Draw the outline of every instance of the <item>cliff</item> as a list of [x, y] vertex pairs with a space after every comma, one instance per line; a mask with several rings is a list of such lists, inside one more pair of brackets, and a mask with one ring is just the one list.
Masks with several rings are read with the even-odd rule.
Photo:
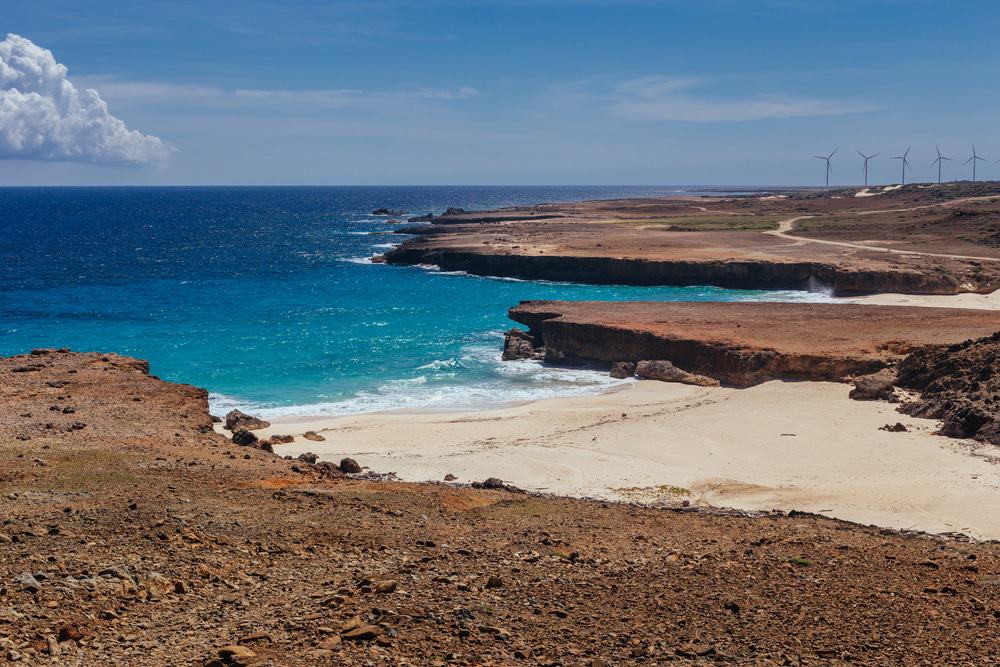
[[954, 294], [961, 291], [959, 279], [952, 275], [902, 268], [868, 268], [821, 262], [744, 259], [700, 260], [607, 257], [602, 256], [505, 254], [430, 246], [407, 242], [383, 256], [385, 263], [410, 265], [425, 264], [436, 265], [447, 271], [463, 271], [475, 275], [573, 282], [589, 284], [614, 284], [638, 286], [679, 286], [706, 285], [736, 289], [826, 290], [837, 296], [851, 296], [877, 293]]
[[849, 376], [871, 373], [924, 346], [956, 343], [971, 336], [987, 336], [1000, 329], [1000, 314], [989, 311], [892, 307], [842, 304], [666, 302], [583, 302], [527, 301], [509, 311], [510, 318], [527, 326], [536, 343], [545, 347], [545, 359], [552, 363], [591, 364], [607, 367], [619, 361], [668, 360], [682, 370], [714, 378], [728, 385], [744, 387], [775, 379], [839, 381]]

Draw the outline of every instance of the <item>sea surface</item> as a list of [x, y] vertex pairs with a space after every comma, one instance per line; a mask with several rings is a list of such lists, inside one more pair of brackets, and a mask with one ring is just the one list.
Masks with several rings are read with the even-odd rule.
[[673, 187], [565, 187], [0, 188], [0, 356], [24, 353], [38, 347], [67, 347], [81, 351], [117, 352], [150, 360], [154, 375], [207, 388], [216, 413], [236, 407], [270, 416], [286, 414], [342, 414], [398, 408], [459, 407], [599, 391], [618, 383], [597, 371], [557, 369], [532, 361], [500, 362], [503, 331], [513, 326], [505, 311], [523, 299], [624, 300], [823, 300], [822, 295], [799, 292], [740, 291], [707, 287], [659, 288], [584, 285], [476, 277], [424, 268], [371, 264], [369, 258], [405, 240], [385, 218], [370, 214], [377, 206], [405, 210], [414, 215], [456, 206], [472, 209], [541, 202], [672, 194], [691, 190]]

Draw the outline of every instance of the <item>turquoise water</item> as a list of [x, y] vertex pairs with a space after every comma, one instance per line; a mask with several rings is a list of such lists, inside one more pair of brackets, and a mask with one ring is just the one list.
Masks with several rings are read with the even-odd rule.
[[822, 296], [801, 292], [760, 292], [707, 288], [589, 286], [474, 277], [420, 268], [369, 264], [367, 258], [403, 240], [384, 219], [369, 214], [376, 207], [402, 208], [414, 215], [453, 206], [483, 208], [523, 203], [675, 193], [678, 188], [474, 188], [110, 188], [0, 189], [0, 356], [48, 346], [117, 352], [150, 360], [155, 375], [208, 388], [215, 411], [237, 406], [266, 414], [337, 414], [402, 407], [440, 407], [526, 399], [599, 390], [614, 383], [601, 372], [549, 368], [535, 362], [499, 362], [503, 331], [513, 325], [505, 311], [523, 299], [690, 300], [817, 300]]

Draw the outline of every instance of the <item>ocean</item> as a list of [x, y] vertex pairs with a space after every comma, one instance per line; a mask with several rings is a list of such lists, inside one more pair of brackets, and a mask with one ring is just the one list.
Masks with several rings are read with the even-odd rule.
[[68, 347], [74, 350], [112, 352], [148, 359], [158, 377], [208, 388], [213, 411], [220, 414], [234, 407], [271, 417], [288, 414], [343, 414], [399, 408], [459, 407], [601, 391], [619, 382], [593, 370], [552, 368], [533, 361], [500, 362], [503, 331], [513, 326], [505, 311], [523, 299], [622, 300], [822, 300], [824, 296], [805, 292], [745, 291], [707, 287], [663, 288], [582, 285], [476, 277], [424, 268], [371, 264], [369, 258], [405, 240], [385, 218], [370, 215], [378, 207], [407, 210], [412, 216], [455, 206], [473, 209], [542, 202], [673, 194], [691, 191], [674, 187], [332, 187], [0, 188], [0, 356], [24, 353], [39, 347]]

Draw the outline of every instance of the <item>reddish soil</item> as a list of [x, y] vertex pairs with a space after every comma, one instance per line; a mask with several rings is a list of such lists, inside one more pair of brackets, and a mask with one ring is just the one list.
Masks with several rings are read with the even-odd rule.
[[992, 661], [1000, 638], [1000, 548], [939, 537], [902, 534], [809, 516], [749, 516], [661, 510], [447, 486], [324, 478], [316, 467], [235, 445], [208, 430], [205, 392], [147, 376], [144, 365], [122, 357], [52, 352], [0, 360], [0, 659], [17, 664], [144, 665], [343, 665], [526, 664], [531, 665], [682, 664], [982, 664]]

